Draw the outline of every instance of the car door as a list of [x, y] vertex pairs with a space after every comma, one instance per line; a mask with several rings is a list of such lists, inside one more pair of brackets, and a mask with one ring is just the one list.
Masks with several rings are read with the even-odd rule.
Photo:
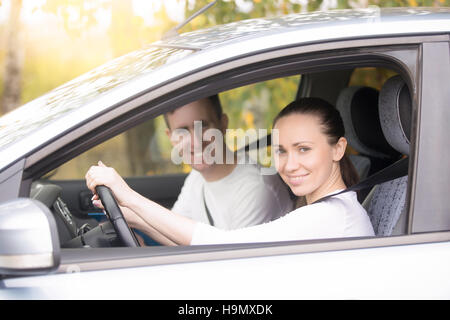
[[[255, 244], [189, 248], [178, 248], [164, 257], [165, 265], [159, 265], [158, 259], [151, 254], [135, 265], [146, 265], [133, 275], [120, 267], [132, 266], [133, 262], [123, 264], [117, 260], [117, 265], [109, 271], [98, 271], [97, 276], [104, 281], [114, 275], [121, 275], [124, 281], [120, 284], [134, 293], [136, 297], [183, 298], [189, 297], [204, 298], [272, 298], [276, 297], [291, 298], [330, 298], [334, 297], [349, 298], [394, 298], [403, 297], [418, 298], [426, 296], [441, 297], [449, 295], [450, 278], [445, 271], [450, 262], [449, 245], [449, 232], [427, 232], [420, 234], [414, 233], [409, 226], [406, 235], [382, 238], [327, 241], [311, 241], [260, 245]], [[417, 44], [416, 46], [392, 47], [393, 56], [404, 58], [402, 62], [403, 69], [410, 62], [409, 72], [413, 73], [432, 63], [414, 57], [426, 44]], [[100, 261], [94, 262], [89, 266], [77, 263], [76, 259], [67, 261], [66, 266], [76, 265], [94, 270], [106, 268], [106, 264]], [[143, 278], [149, 286], [154, 283], [159, 290], [153, 294], [139, 289]], [[413, 221], [418, 211], [409, 198], [409, 221]], [[208, 291], [209, 283], [195, 280], [205, 278], [216, 279], [214, 291]], [[433, 75], [439, 74], [443, 78], [448, 77], [446, 70], [436, 66]], [[426, 139], [428, 132], [421, 132], [412, 142], [417, 144], [420, 139]], [[437, 56], [448, 56], [448, 48], [436, 45], [437, 50], [445, 50]], [[415, 284], [421, 290], [411, 290], [411, 278], [415, 279]], [[449, 221], [448, 210], [441, 211], [438, 215], [445, 215], [445, 221]], [[282, 274], [274, 275], [270, 271], [282, 267]], [[384, 58], [389, 54], [389, 46], [382, 49]], [[182, 284], [174, 291], [171, 284]], [[416, 179], [416, 185], [423, 184], [424, 180]], [[420, 153], [415, 149], [414, 157], [419, 157]], [[409, 78], [413, 83], [419, 79]], [[443, 223], [440, 227], [449, 230]], [[418, 100], [423, 112], [425, 108]], [[415, 95], [421, 90], [417, 87]], [[410, 176], [415, 177], [412, 169]], [[421, 196], [416, 194], [416, 201]], [[217, 273], [222, 276], [217, 280]], [[410, 182], [410, 193], [413, 189]], [[449, 170], [448, 166], [442, 170]]]

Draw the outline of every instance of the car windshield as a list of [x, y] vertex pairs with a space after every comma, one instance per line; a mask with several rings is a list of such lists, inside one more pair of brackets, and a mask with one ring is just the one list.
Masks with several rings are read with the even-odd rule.
[[150, 46], [141, 50], [135, 51], [106, 63], [32, 101], [1, 117], [0, 118], [0, 149], [41, 127], [47, 125], [52, 121], [71, 112], [126, 82], [148, 73], [161, 66], [182, 58], [195, 51], [176, 48]]

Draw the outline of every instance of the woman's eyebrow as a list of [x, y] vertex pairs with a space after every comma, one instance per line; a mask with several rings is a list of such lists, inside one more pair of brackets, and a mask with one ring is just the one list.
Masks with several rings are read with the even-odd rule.
[[304, 144], [315, 144], [311, 141], [298, 141], [300, 142], [296, 142], [292, 144], [292, 146], [296, 146]]
[[[291, 144], [291, 145], [295, 147], [296, 146], [304, 144], [314, 144], [314, 142], [310, 141], [298, 141], [300, 142], [295, 142]], [[272, 147], [283, 147], [283, 145], [281, 144], [272, 144]]]

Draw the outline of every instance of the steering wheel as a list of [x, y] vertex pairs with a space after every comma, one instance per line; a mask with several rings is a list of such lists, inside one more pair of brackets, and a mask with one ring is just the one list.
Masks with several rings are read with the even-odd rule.
[[129, 227], [124, 219], [123, 214], [118, 205], [116, 200], [113, 195], [111, 191], [108, 187], [102, 185], [96, 187], [96, 191], [105, 209], [107, 217], [111, 222], [119, 238], [125, 246], [130, 247], [140, 247], [139, 243], [137, 240], [135, 235]]

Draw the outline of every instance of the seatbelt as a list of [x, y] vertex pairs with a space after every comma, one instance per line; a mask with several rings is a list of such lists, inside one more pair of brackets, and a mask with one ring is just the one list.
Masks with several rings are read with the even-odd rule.
[[387, 167], [379, 171], [362, 181], [340, 192], [330, 195], [326, 196], [315, 201], [312, 204], [329, 199], [329, 198], [348, 192], [353, 191], [357, 191], [371, 187], [392, 180], [408, 175], [408, 168], [409, 158], [405, 157]]
[[204, 185], [202, 188], [203, 200], [205, 209], [207, 216], [208, 219], [211, 226], [214, 226], [214, 220], [213, 220], [207, 205], [206, 203], [205, 190]]

